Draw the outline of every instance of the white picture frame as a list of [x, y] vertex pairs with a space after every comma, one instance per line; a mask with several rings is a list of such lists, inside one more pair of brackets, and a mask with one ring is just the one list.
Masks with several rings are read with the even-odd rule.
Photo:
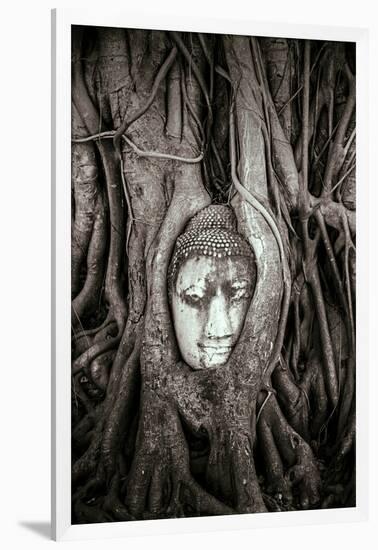
[[[126, 9], [122, 11], [90, 9], [92, 10], [67, 9], [53, 10], [52, 15], [52, 535], [55, 540], [97, 539], [152, 534], [222, 530], [262, 527], [361, 521], [368, 517], [368, 385], [369, 379], [368, 366], [368, 276], [369, 190], [366, 184], [368, 180], [368, 80], [366, 60], [368, 56], [368, 30], [352, 28], [253, 22], [249, 20], [206, 19], [198, 17], [157, 16]], [[70, 373], [71, 357], [70, 328], [71, 304], [70, 297], [71, 151], [71, 25], [83, 25], [206, 32], [261, 36], [269, 36], [346, 41], [356, 41], [357, 69], [357, 212], [364, 212], [364, 216], [358, 216], [357, 243], [357, 416], [357, 504], [355, 508], [268, 513], [260, 514], [111, 523], [105, 524], [71, 525], [71, 507], [70, 402], [71, 382]]]

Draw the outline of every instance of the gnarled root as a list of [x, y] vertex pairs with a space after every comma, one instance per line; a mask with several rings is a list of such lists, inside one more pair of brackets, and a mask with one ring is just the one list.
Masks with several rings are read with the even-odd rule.
[[283, 365], [282, 362], [276, 367], [272, 377], [273, 386], [277, 392], [277, 398], [280, 405], [285, 413], [285, 415], [292, 426], [306, 441], [310, 440], [308, 427], [309, 423], [309, 408], [308, 397], [299, 384], [295, 380], [288, 367]]
[[320, 499], [321, 481], [317, 463], [310, 447], [304, 440], [289, 424], [285, 418], [273, 393], [263, 407], [257, 426], [258, 443], [265, 460], [264, 465], [267, 484], [267, 491], [274, 495], [279, 499], [285, 499], [286, 504], [294, 503], [295, 508], [306, 509], [316, 506]]
[[[127, 490], [126, 503], [132, 515], [139, 519], [146, 517], [179, 517], [183, 515], [216, 515], [233, 513], [232, 509], [219, 501], [203, 489], [192, 476], [190, 471], [189, 454], [188, 448], [177, 411], [170, 404], [162, 402], [155, 394], [145, 409], [147, 412], [141, 422], [137, 444], [137, 448], [128, 483]], [[151, 416], [151, 407], [154, 412]], [[146, 509], [148, 514], [143, 514]]]
[[262, 497], [255, 470], [252, 447], [252, 438], [249, 426], [243, 429], [242, 425], [227, 429], [227, 420], [221, 424], [222, 427], [212, 431], [210, 435], [210, 443], [211, 449], [207, 467], [207, 480], [214, 494], [227, 502], [239, 513], [253, 513], [266, 511]]
[[348, 419], [347, 425], [343, 432], [339, 443], [334, 446], [332, 459], [328, 467], [325, 477], [325, 495], [321, 507], [354, 506], [356, 497], [355, 492], [355, 442], [356, 432], [355, 415], [352, 413]]

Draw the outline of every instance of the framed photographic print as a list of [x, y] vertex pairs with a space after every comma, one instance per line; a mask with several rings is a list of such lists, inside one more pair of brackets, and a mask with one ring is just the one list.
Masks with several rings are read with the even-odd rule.
[[[53, 531], [56, 539], [109, 537], [136, 534], [359, 520], [367, 514], [367, 329], [367, 208], [367, 144], [366, 81], [367, 31], [355, 29], [284, 25], [238, 21], [165, 18], [129, 13], [62, 11], [53, 12], [53, 500]], [[356, 208], [365, 211], [356, 224]]]

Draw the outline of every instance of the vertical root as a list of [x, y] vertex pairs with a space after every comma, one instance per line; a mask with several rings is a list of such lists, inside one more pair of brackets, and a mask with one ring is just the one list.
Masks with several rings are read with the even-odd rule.
[[93, 231], [90, 241], [87, 257], [87, 273], [84, 286], [80, 292], [75, 298], [72, 303], [72, 323], [74, 327], [78, 325], [80, 320], [93, 313], [100, 307], [100, 292], [102, 287], [105, 267], [106, 237], [106, 218], [102, 196], [98, 195]]

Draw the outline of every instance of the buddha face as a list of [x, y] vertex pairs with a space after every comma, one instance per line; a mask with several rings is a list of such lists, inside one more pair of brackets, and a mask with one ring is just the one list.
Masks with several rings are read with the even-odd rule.
[[239, 256], [217, 258], [198, 255], [187, 259], [179, 269], [172, 293], [171, 303], [173, 319], [178, 345], [184, 361], [193, 369], [200, 370], [209, 368], [220, 367], [226, 364], [240, 335], [253, 291], [254, 281], [252, 276], [253, 270], [251, 258]]

